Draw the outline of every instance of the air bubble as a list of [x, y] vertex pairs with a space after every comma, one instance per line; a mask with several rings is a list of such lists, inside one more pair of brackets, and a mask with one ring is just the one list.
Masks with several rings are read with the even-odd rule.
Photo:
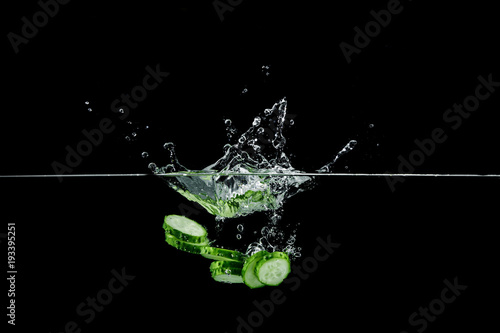
[[272, 114], [273, 110], [271, 109], [265, 109], [264, 111], [265, 115], [269, 116], [270, 115]]
[[374, 128], [375, 125], [373, 124], [369, 124], [368, 128], [369, 127], [370, 128]]
[[233, 122], [229, 119], [226, 119], [224, 123], [225, 123], [226, 126], [230, 126], [232, 123]]
[[131, 141], [131, 138], [129, 136], [125, 136], [125, 138], [127, 141]]
[[132, 132], [131, 134], [134, 138], [135, 136], [136, 138], [137, 134], [136, 132]]
[[146, 152], [142, 152], [141, 156], [144, 158], [148, 158], [149, 156], [150, 155]]
[[295, 120], [291, 119], [290, 118], [289, 123], [291, 126], [294, 125], [294, 121]]
[[88, 101], [83, 102], [86, 104], [84, 105], [89, 105], [91, 103]]
[[241, 232], [245, 229], [244, 228], [242, 224], [238, 224], [237, 226], [237, 230], [240, 232]]
[[92, 112], [92, 108], [88, 108], [88, 110], [87, 108], [88, 112]]
[[239, 241], [242, 237], [241, 234], [237, 234], [236, 237]]
[[238, 142], [239, 140], [239, 143], [244, 143], [246, 141], [246, 137], [243, 135], [239, 138]]
[[124, 114], [124, 110], [125, 109], [121, 108], [117, 111], [119, 111], [119, 113]]
[[263, 134], [264, 132], [264, 128], [260, 127], [259, 129], [258, 127], [257, 133], [259, 134]]

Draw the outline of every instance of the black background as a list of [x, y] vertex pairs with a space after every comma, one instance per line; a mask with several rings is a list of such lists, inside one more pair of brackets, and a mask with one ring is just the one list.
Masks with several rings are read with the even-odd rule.
[[[387, 8], [387, 1], [340, 1], [330, 4], [320, 2], [244, 1], [220, 20], [211, 1], [121, 2], [74, 1], [60, 6], [59, 11], [16, 55], [7, 37], [3, 41], [4, 67], [3, 105], [0, 136], [0, 174], [54, 174], [53, 161], [64, 163], [66, 146], [75, 147], [83, 139], [82, 130], [96, 128], [102, 118], [110, 118], [116, 127], [71, 173], [144, 173], [149, 162], [165, 163], [164, 142], [175, 142], [180, 162], [190, 169], [199, 169], [216, 161], [226, 141], [223, 118], [230, 118], [238, 129], [246, 129], [259, 112], [285, 96], [295, 123], [286, 133], [294, 167], [311, 172], [328, 162], [351, 138], [359, 141], [356, 149], [339, 161], [337, 172], [398, 172], [399, 155], [406, 157], [416, 148], [413, 140], [429, 138], [433, 128], [444, 128], [449, 138], [414, 172], [423, 173], [499, 173], [498, 144], [498, 92], [494, 93], [454, 132], [442, 119], [445, 111], [474, 92], [479, 74], [500, 81], [497, 35], [500, 29], [493, 5], [473, 2], [439, 4], [429, 1], [402, 1], [403, 10], [348, 64], [339, 46], [341, 42], [353, 43], [355, 25], [362, 28], [373, 19], [369, 12]], [[410, 178], [391, 192], [385, 178], [338, 178], [321, 179], [314, 190], [294, 197], [286, 204], [283, 221], [299, 225], [298, 240], [305, 258], [312, 255], [317, 238], [330, 236], [342, 246], [294, 291], [281, 285], [286, 299], [255, 331], [264, 332], [304, 329], [346, 332], [373, 330], [417, 332], [408, 322], [408, 316], [441, 295], [444, 279], [467, 285], [467, 290], [426, 328], [426, 332], [452, 332], [465, 328], [478, 330], [492, 328], [497, 311], [493, 271], [498, 251], [493, 231], [498, 216], [496, 211], [498, 179]], [[163, 215], [185, 213], [187, 202], [154, 177], [100, 178], [1, 179], [3, 224], [17, 222], [17, 328], [60, 333], [68, 321], [77, 321], [83, 332], [120, 331], [136, 326], [142, 329], [236, 332], [238, 315], [245, 318], [256, 308], [251, 302], [267, 300], [273, 288], [250, 290], [244, 286], [216, 284], [208, 275], [208, 260], [176, 251], [165, 244], [161, 226]], [[107, 286], [112, 269], [122, 270], [137, 277], [88, 325], [74, 311], [78, 305]], [[123, 121], [109, 109], [112, 101], [142, 82], [146, 66], [156, 67], [171, 74]], [[40, 8], [35, 0], [3, 5], [4, 35], [21, 32], [23, 15], [30, 19]], [[261, 224], [266, 216], [257, 214], [245, 220], [244, 242], [252, 242], [252, 223]], [[213, 229], [213, 217], [201, 210], [190, 217]], [[229, 221], [225, 229], [233, 232], [238, 221]], [[133, 131], [137, 137], [127, 142]]]

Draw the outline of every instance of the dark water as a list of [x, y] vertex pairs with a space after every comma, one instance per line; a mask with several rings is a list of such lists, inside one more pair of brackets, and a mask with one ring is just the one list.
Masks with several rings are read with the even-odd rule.
[[[0, 175], [55, 175], [58, 167], [65, 175], [149, 173], [150, 162], [162, 167], [170, 162], [163, 143], [175, 142], [179, 161], [189, 170], [199, 170], [219, 160], [228, 141], [233, 145], [259, 114], [286, 96], [288, 104], [285, 152], [295, 169], [314, 172], [330, 162], [352, 139], [358, 142], [352, 151], [339, 157], [330, 173], [500, 174], [498, 86], [497, 11], [485, 5], [468, 3], [440, 4], [402, 0], [399, 7], [392, 1], [337, 2], [334, 6], [312, 2], [221, 1], [114, 3], [93, 1], [60, 3], [58, 12], [32, 31], [22, 24], [45, 19], [39, 2], [9, 2], [4, 9], [5, 66], [0, 123]], [[203, 224], [220, 245], [244, 251], [268, 224], [269, 216], [261, 212], [219, 224], [211, 215], [173, 191], [159, 177], [100, 177], [0, 178], [0, 243], [3, 271], [7, 272], [7, 223], [16, 223], [16, 327], [8, 326], [8, 332], [102, 332], [175, 330], [210, 332], [294, 332], [305, 327], [311, 331], [344, 332], [487, 332], [497, 327], [498, 305], [494, 270], [497, 266], [498, 178], [444, 177], [316, 176], [316, 187], [287, 199], [279, 223], [285, 242], [292, 236], [300, 255], [293, 258], [290, 279], [279, 287], [250, 290], [244, 286], [215, 283], [210, 276], [207, 259], [177, 251], [165, 243], [162, 225], [165, 214], [183, 214]], [[355, 33], [383, 16], [389, 5], [398, 14], [353, 55], [349, 64], [340, 45], [362, 43]], [[9, 283], [2, 284], [2, 324], [6, 325]], [[15, 53], [8, 36], [24, 34], [30, 34]], [[231, 4], [222, 22], [213, 4]], [[228, 137], [226, 119], [241, 132]], [[482, 101], [476, 106], [474, 98], [478, 91]]]

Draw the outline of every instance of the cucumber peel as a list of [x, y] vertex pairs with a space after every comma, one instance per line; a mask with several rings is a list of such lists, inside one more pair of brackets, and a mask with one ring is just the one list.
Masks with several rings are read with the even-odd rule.
[[196, 254], [200, 254], [203, 248], [209, 245], [208, 240], [204, 243], [196, 243], [186, 242], [179, 239], [168, 233], [166, 233], [166, 242], [170, 245], [177, 249], [190, 253]]
[[238, 262], [226, 261], [215, 261], [211, 263], [210, 268], [211, 274], [213, 279], [218, 282], [231, 283], [243, 283], [243, 279], [241, 274], [242, 272], [242, 263]]
[[203, 257], [214, 260], [218, 260], [233, 261], [242, 262], [246, 259], [246, 255], [240, 252], [232, 250], [207, 246], [202, 249], [201, 254]]
[[257, 263], [265, 256], [270, 253], [266, 251], [259, 251], [246, 260], [243, 267], [242, 272], [243, 281], [246, 285], [252, 289], [264, 287], [266, 285], [260, 281], [255, 273], [255, 268]]

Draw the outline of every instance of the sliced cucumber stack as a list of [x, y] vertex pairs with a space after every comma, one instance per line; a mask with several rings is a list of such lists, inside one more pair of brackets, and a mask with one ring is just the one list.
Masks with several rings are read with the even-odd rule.
[[249, 256], [238, 251], [210, 246], [206, 229], [198, 223], [185, 217], [177, 215], [169, 215], [165, 217], [163, 227], [165, 230], [166, 242], [175, 248], [189, 253], [200, 254], [209, 259], [216, 260], [211, 263], [210, 268], [211, 276], [215, 281], [229, 283], [244, 283], [249, 287], [253, 289], [265, 286], [277, 286], [285, 279], [290, 272], [290, 261], [288, 255], [283, 252], [273, 252], [261, 251]]

